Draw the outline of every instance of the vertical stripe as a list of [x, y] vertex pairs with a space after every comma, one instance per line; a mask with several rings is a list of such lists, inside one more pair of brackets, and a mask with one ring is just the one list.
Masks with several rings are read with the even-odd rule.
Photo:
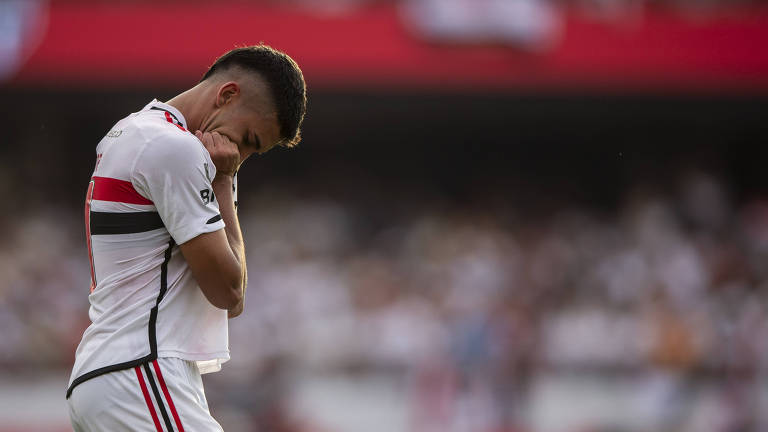
[[147, 389], [143, 377], [140, 367], [136, 366], [134, 370], [135, 370], [138, 379], [141, 387], [142, 392], [156, 428], [157, 432], [163, 432], [162, 428], [157, 417], [157, 415]]
[[159, 408], [168, 431], [169, 432], [173, 432], [173, 428], [166, 410], [163, 401], [151, 372], [147, 362], [144, 366], [147, 376], [149, 382], [156, 401]]
[[92, 200], [95, 183], [93, 179], [91, 179], [87, 192], [85, 207], [85, 227], [91, 274], [91, 279], [90, 292], [93, 293], [96, 285], [95, 271], [93, 255], [91, 236], [91, 200]]
[[158, 361], [154, 360], [152, 363], [158, 380], [175, 422], [179, 432], [184, 432], [184, 429], [181, 423], [180, 418], [176, 410], [173, 402], [159, 367]]
[[149, 335], [150, 350], [152, 359], [157, 359], [156, 323], [159, 305], [163, 298], [167, 290], [167, 269], [171, 256], [173, 247], [175, 243], [172, 237], [169, 241], [168, 247], [165, 252], [164, 260], [161, 266], [161, 272], [160, 281], [161, 285], [156, 304], [150, 311], [149, 328]]

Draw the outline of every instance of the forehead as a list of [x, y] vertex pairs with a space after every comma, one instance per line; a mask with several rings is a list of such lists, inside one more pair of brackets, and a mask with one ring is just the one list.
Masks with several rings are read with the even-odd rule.
[[276, 143], [281, 139], [280, 130], [277, 114], [274, 112], [265, 112], [257, 110], [250, 110], [244, 117], [247, 133], [255, 133], [262, 143]]

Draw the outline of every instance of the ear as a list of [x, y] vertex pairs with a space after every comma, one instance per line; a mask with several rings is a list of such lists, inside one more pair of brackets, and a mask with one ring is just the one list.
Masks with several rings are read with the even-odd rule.
[[239, 84], [233, 81], [228, 81], [221, 85], [218, 90], [216, 98], [216, 106], [221, 107], [227, 104], [232, 102], [240, 93], [240, 88]]

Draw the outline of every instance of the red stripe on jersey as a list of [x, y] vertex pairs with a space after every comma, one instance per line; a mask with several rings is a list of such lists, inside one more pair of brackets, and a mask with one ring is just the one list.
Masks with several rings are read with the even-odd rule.
[[169, 112], [167, 111], [165, 111], [165, 116], [167, 121], [175, 125], [180, 129], [183, 131], [186, 131], [186, 129], [182, 126], [179, 124], [174, 122]]
[[106, 201], [145, 205], [153, 205], [153, 202], [142, 196], [137, 192], [130, 181], [121, 180], [112, 178], [95, 176], [91, 178], [95, 182], [92, 199]]
[[152, 363], [162, 390], [168, 403], [170, 409], [173, 416], [179, 432], [185, 432], [183, 427], [179, 416], [176, 410], [168, 390], [162, 374], [159, 367], [157, 360], [154, 360]]
[[157, 431], [160, 432], [164, 432], [161, 426], [155, 410], [151, 399], [148, 392], [146, 384], [144, 381], [143, 375], [140, 369], [140, 367], [136, 367], [135, 370], [137, 377], [139, 381], [142, 392], [150, 412]]

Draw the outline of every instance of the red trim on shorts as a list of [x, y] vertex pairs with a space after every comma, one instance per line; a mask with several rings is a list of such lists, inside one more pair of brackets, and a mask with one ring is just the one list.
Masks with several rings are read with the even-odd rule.
[[91, 178], [95, 183], [92, 198], [96, 200], [117, 202], [144, 205], [153, 205], [153, 202], [144, 197], [137, 192], [130, 181], [121, 180], [112, 178], [95, 176]]
[[164, 432], [161, 426], [155, 410], [151, 399], [148, 392], [142, 373], [138, 365], [135, 369], [141, 388], [141, 389], [155, 425], [157, 432]]
[[167, 111], [165, 111], [165, 117], [168, 122], [173, 124], [177, 126], [181, 130], [186, 132], [186, 129], [178, 123], [174, 122], [169, 112]]
[[152, 363], [157, 377], [163, 392], [167, 401], [172, 414], [179, 432], [184, 432], [184, 429], [181, 423], [180, 418], [176, 410], [159, 367], [157, 360], [154, 360]]

